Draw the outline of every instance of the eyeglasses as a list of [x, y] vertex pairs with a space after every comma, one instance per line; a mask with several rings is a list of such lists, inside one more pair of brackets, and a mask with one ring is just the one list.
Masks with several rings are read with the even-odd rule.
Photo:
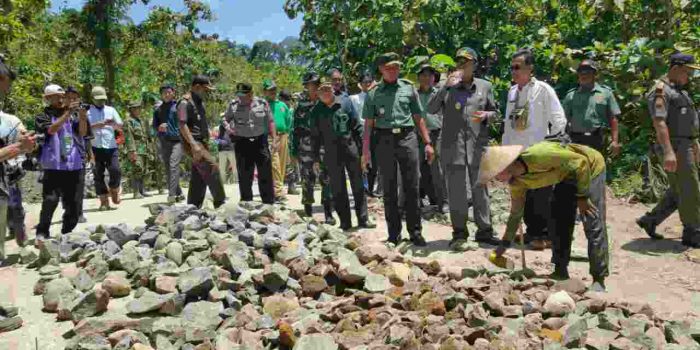
[[510, 67], [511, 71], [517, 71], [522, 69], [523, 67], [517, 64], [515, 65], [513, 65]]

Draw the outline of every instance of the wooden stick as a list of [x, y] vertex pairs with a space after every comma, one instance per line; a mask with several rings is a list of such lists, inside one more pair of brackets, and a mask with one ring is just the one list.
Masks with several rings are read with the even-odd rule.
[[522, 225], [521, 224], [518, 228], [518, 232], [520, 236], [521, 253], [522, 269], [525, 270], [526, 268], [525, 248], [524, 241], [524, 234], [522, 229]]

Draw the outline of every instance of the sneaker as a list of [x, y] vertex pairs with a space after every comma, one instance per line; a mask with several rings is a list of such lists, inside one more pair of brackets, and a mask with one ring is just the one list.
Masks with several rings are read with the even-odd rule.
[[500, 244], [500, 240], [493, 235], [493, 232], [492, 232], [485, 234], [481, 234], [477, 233], [475, 236], [475, 240], [476, 242], [496, 246]]
[[410, 239], [411, 241], [414, 245], [422, 247], [427, 246], [427, 244], [424, 238], [421, 234], [416, 234], [418, 235], [413, 235]]
[[652, 239], [655, 240], [659, 240], [664, 239], [664, 236], [660, 235], [661, 234], [656, 233], [656, 226], [654, 223], [646, 221], [643, 217], [636, 220], [636, 224], [645, 231], [648, 236]]
[[530, 244], [530, 247], [532, 250], [541, 251], [545, 250], [546, 246], [546, 244], [544, 240], [540, 239], [535, 239], [537, 240], [533, 240]]

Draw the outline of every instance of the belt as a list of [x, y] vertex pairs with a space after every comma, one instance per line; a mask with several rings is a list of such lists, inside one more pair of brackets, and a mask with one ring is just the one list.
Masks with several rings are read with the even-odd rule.
[[596, 131], [586, 132], [571, 132], [572, 135], [579, 135], [588, 136], [597, 135], [601, 133], [601, 129], [597, 129]]
[[377, 129], [376, 129], [378, 133], [387, 134], [393, 134], [395, 135], [408, 133], [414, 131], [414, 127], [398, 127], [400, 128], [383, 129], [385, 128]]

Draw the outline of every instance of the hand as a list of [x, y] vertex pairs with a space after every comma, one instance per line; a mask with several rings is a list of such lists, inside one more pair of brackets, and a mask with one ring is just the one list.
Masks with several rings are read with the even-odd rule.
[[314, 162], [313, 167], [314, 172], [318, 174], [320, 171], [320, 163], [318, 162]]
[[80, 120], [85, 120], [87, 117], [88, 111], [82, 108], [79, 108], [78, 113], [78, 117], [79, 115]]
[[69, 104], [68, 108], [70, 111], [74, 111], [80, 108], [81, 103], [77, 101], [74, 101]]
[[128, 156], [130, 161], [133, 163], [136, 163], [137, 161], [137, 156], [135, 152], [129, 152]]
[[425, 147], [425, 153], [428, 164], [432, 164], [433, 161], [435, 156], [433, 147], [429, 144], [428, 143]]
[[611, 145], [611, 154], [613, 157], [617, 157], [620, 153], [621, 149], [621, 145], [617, 142], [612, 142]]
[[692, 147], [693, 151], [694, 157], [696, 164], [700, 164], [700, 143], [697, 142], [699, 141], [695, 141]]
[[167, 123], [163, 123], [158, 126], [158, 131], [163, 133], [167, 132]]
[[361, 167], [363, 172], [367, 172], [369, 168], [370, 159], [370, 155], [366, 154], [363, 154], [362, 157], [361, 163]]
[[597, 209], [590, 200], [589, 198], [578, 198], [577, 200], [577, 204], [580, 214], [584, 217], [589, 217], [594, 218], [598, 215], [598, 211]]
[[36, 137], [33, 132], [28, 132], [26, 133], [21, 135], [18, 142], [19, 144], [19, 149], [21, 153], [28, 153], [34, 150], [35, 146], [35, 141]]
[[105, 125], [110, 126], [114, 124], [114, 120], [112, 119], [106, 119], [104, 122]]
[[485, 111], [475, 111], [472, 115], [472, 121], [476, 123], [480, 123], [481, 122], [485, 119], [489, 118], [489, 116], [491, 112]]
[[460, 70], [456, 70], [450, 74], [446, 83], [446, 87], [451, 87], [456, 85], [462, 82], [463, 74], [464, 73]]
[[664, 170], [671, 173], [675, 173], [677, 168], [677, 160], [675, 154], [671, 152], [664, 154]]
[[202, 147], [200, 146], [196, 146], [192, 148], [192, 154], [193, 162], [200, 162], [204, 156]]

